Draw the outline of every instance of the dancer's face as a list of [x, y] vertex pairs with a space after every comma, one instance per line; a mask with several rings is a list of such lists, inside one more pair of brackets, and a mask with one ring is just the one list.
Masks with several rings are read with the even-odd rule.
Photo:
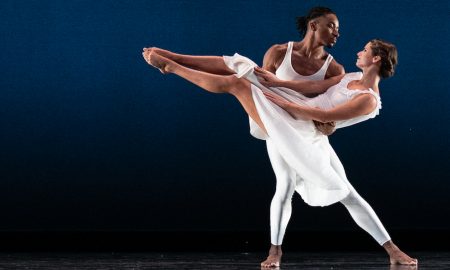
[[313, 21], [311, 27], [315, 32], [316, 37], [320, 44], [329, 48], [333, 47], [336, 43], [339, 36], [339, 22], [335, 14], [327, 14], [318, 18]]
[[381, 57], [377, 56], [374, 56], [371, 48], [371, 44], [370, 42], [366, 44], [363, 50], [357, 53], [357, 57], [356, 66], [362, 69], [362, 68], [367, 67], [374, 64], [380, 60], [379, 58]]

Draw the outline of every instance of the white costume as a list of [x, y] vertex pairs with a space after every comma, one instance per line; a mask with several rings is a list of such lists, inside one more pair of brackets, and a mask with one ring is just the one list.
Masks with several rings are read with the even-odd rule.
[[[277, 187], [271, 206], [271, 243], [280, 246], [291, 214], [291, 200], [294, 190], [298, 192], [306, 203], [313, 206], [326, 206], [340, 201], [344, 204], [357, 224], [373, 236], [380, 245], [391, 239], [369, 204], [362, 199], [347, 180], [343, 166], [328, 141], [328, 137], [317, 131], [313, 122], [294, 118], [284, 110], [266, 99], [263, 92], [270, 91], [298, 104], [329, 109], [348, 101], [358, 94], [367, 93], [372, 94], [378, 101], [377, 108], [370, 114], [335, 123], [337, 128], [346, 127], [374, 117], [378, 114], [381, 104], [378, 94], [371, 90], [348, 90], [347, 85], [350, 81], [360, 79], [362, 72], [346, 74], [340, 83], [330, 88], [324, 93], [313, 98], [309, 98], [291, 89], [279, 87], [267, 88], [260, 84], [252, 69], [257, 65], [248, 58], [236, 54], [232, 57], [224, 56], [224, 62], [231, 69], [235, 71], [237, 77], [244, 77], [252, 83], [252, 94], [259, 115], [268, 133], [263, 132], [255, 122], [250, 119], [250, 131], [253, 136], [260, 139], [266, 140], [271, 163], [277, 178]], [[294, 71], [291, 64], [292, 42], [289, 42], [285, 58], [276, 73], [277, 77], [287, 80], [309, 79], [322, 80], [332, 58], [329, 54], [322, 69], [310, 76], [301, 76]]]

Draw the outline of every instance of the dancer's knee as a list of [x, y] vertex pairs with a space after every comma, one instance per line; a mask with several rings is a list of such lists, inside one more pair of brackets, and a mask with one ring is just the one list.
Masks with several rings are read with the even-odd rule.
[[293, 185], [287, 185], [282, 187], [279, 185], [278, 184], [273, 198], [273, 199], [281, 204], [291, 203], [292, 198], [295, 191], [295, 186]]
[[227, 80], [228, 90], [229, 93], [237, 97], [242, 96], [240, 97], [247, 95], [251, 95], [250, 82], [242, 78], [239, 78], [234, 75], [228, 75], [230, 76], [226, 76]]

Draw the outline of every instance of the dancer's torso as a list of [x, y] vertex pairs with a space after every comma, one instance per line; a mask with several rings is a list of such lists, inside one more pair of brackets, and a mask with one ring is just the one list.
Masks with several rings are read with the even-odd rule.
[[349, 101], [359, 94], [370, 94], [374, 96], [377, 100], [377, 107], [370, 113], [366, 115], [359, 116], [351, 119], [341, 121], [337, 121], [337, 128], [340, 128], [358, 123], [369, 119], [374, 117], [379, 114], [379, 109], [381, 109], [381, 101], [378, 93], [374, 92], [372, 89], [364, 90], [351, 90], [347, 87], [350, 82], [354, 80], [358, 80], [362, 78], [362, 72], [355, 72], [353, 73], [347, 73], [339, 83], [331, 87], [324, 93], [314, 98], [309, 99], [307, 102], [310, 106], [319, 107], [325, 109], [330, 109]]
[[[313, 98], [310, 98], [300, 95], [292, 90], [284, 93], [290, 93], [296, 96], [302, 96], [301, 100], [310, 106], [323, 108], [324, 109], [330, 109], [335, 107], [348, 101], [358, 94], [367, 93], [373, 94], [377, 98], [378, 104], [377, 108], [370, 114], [343, 121], [338, 121], [337, 127], [342, 127], [352, 125], [376, 116], [378, 114], [381, 107], [381, 102], [378, 94], [371, 90], [349, 90], [346, 85], [351, 81], [360, 79], [363, 73], [357, 72], [354, 73], [350, 73], [345, 75], [341, 82], [331, 87], [324, 93]], [[292, 58], [293, 42], [288, 42], [288, 44], [285, 56], [282, 62], [276, 71], [276, 76], [281, 79], [286, 80], [324, 80], [326, 75], [327, 70], [333, 58], [330, 53], [321, 68], [318, 71], [311, 75], [307, 76], [299, 74], [295, 71], [292, 65]]]
[[333, 58], [329, 53], [327, 58], [321, 68], [311, 75], [306, 76], [297, 73], [294, 69], [292, 65], [292, 60], [293, 42], [288, 42], [286, 53], [284, 58], [282, 62], [276, 71], [276, 76], [281, 79], [286, 80], [323, 80], [325, 77], [328, 68]]

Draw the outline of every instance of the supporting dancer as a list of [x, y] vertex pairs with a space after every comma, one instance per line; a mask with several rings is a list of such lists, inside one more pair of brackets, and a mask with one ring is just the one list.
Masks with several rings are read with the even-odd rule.
[[[339, 23], [336, 15], [331, 9], [324, 7], [314, 7], [304, 16], [297, 18], [297, 28], [303, 39], [298, 42], [291, 42], [273, 45], [265, 54], [263, 62], [263, 68], [276, 74], [280, 79], [289, 80], [321, 80], [342, 74], [344, 74], [344, 68], [328, 53], [324, 50], [324, 46], [331, 48], [336, 42], [339, 35]], [[293, 193], [284, 187], [295, 184], [297, 174], [286, 163], [272, 144], [270, 140], [266, 140], [268, 154], [277, 180], [276, 189], [270, 208], [270, 215], [271, 245], [267, 259], [260, 264], [264, 266], [279, 265], [282, 254], [281, 246], [291, 214], [291, 200]], [[176, 54], [153, 47], [153, 51], [186, 67], [197, 70], [220, 75], [231, 75], [235, 72], [227, 69], [223, 62], [211, 61], [211, 58], [206, 56], [200, 57]], [[324, 123], [314, 121], [316, 128], [325, 135], [330, 135], [334, 130], [334, 122]], [[258, 134], [258, 127], [250, 117], [250, 129], [253, 136], [263, 138], [264, 134]]]
[[[324, 7], [314, 7], [304, 16], [297, 18], [297, 28], [303, 39], [298, 42], [291, 42], [273, 45], [264, 55], [263, 68], [276, 74], [278, 78], [286, 80], [321, 80], [344, 74], [344, 68], [328, 53], [324, 50], [324, 46], [330, 48], [334, 46], [339, 36], [339, 22], [336, 15], [331, 9]], [[293, 190], [285, 188], [295, 186], [296, 180], [299, 175], [286, 163], [270, 140], [266, 140], [268, 154], [277, 180], [276, 189], [270, 208], [270, 215], [271, 245], [267, 259], [260, 264], [264, 267], [275, 266], [280, 264], [282, 253], [281, 246], [292, 211], [292, 200]], [[176, 54], [153, 47], [153, 51], [186, 67], [197, 70], [220, 75], [230, 75], [236, 73], [226, 67], [222, 61], [212, 61], [211, 57], [205, 56], [193, 56]], [[334, 130], [334, 122], [326, 123], [314, 121], [316, 128], [325, 135], [330, 135]], [[250, 131], [255, 137], [264, 139], [264, 134], [258, 134], [258, 127], [250, 116]], [[310, 92], [309, 96], [314, 95]]]
[[[339, 75], [344, 74], [344, 68], [328, 53], [324, 50], [324, 46], [330, 48], [334, 46], [339, 36], [339, 22], [337, 16], [331, 9], [324, 7], [314, 7], [304, 16], [297, 18], [297, 28], [303, 39], [298, 42], [290, 42], [286, 44], [272, 46], [266, 53], [263, 62], [263, 68], [275, 74], [279, 78], [285, 80], [322, 80]], [[270, 215], [271, 245], [267, 259], [262, 262], [261, 266], [265, 267], [278, 266], [281, 260], [282, 252], [281, 246], [292, 211], [292, 198], [298, 175], [288, 165], [270, 140], [266, 140], [267, 150], [276, 178], [276, 190], [271, 202]], [[317, 129], [326, 135], [330, 135], [334, 130], [334, 125], [329, 123], [325, 124], [314, 120]]]
[[[390, 257], [391, 264], [417, 264], [417, 260], [411, 258], [400, 250], [392, 241], [371, 207], [361, 198], [348, 181], [341, 163], [329, 144], [327, 137], [317, 132], [311, 120], [325, 121], [337, 121], [338, 128], [354, 124], [375, 117], [380, 107], [378, 83], [381, 77], [387, 77], [393, 74], [397, 56], [395, 47], [391, 44], [372, 39], [358, 55], [357, 65], [364, 73], [351, 73], [316, 82], [296, 81], [289, 84], [293, 89], [315, 93], [324, 93], [314, 98], [309, 98], [293, 90], [280, 87], [270, 89], [262, 85], [271, 83], [270, 75], [259, 69], [254, 72], [256, 65], [250, 59], [237, 55], [230, 57], [208, 57], [213, 66], [219, 67], [224, 59], [228, 67], [223, 72], [235, 71], [237, 75], [218, 75], [187, 68], [171, 60], [159, 55], [151, 49], [144, 49], [143, 55], [147, 62], [165, 73], [174, 73], [212, 93], [229, 93], [236, 97], [267, 138], [271, 140], [286, 162], [301, 178], [294, 188], [309, 205], [316, 206], [325, 206], [340, 201], [348, 210], [358, 225], [364, 229], [384, 247]], [[257, 79], [256, 73], [266, 81], [261, 84]], [[275, 95], [279, 95], [292, 102], [287, 102]], [[272, 103], [273, 102], [285, 108], [289, 113]], [[266, 99], [265, 93], [272, 102]]]

